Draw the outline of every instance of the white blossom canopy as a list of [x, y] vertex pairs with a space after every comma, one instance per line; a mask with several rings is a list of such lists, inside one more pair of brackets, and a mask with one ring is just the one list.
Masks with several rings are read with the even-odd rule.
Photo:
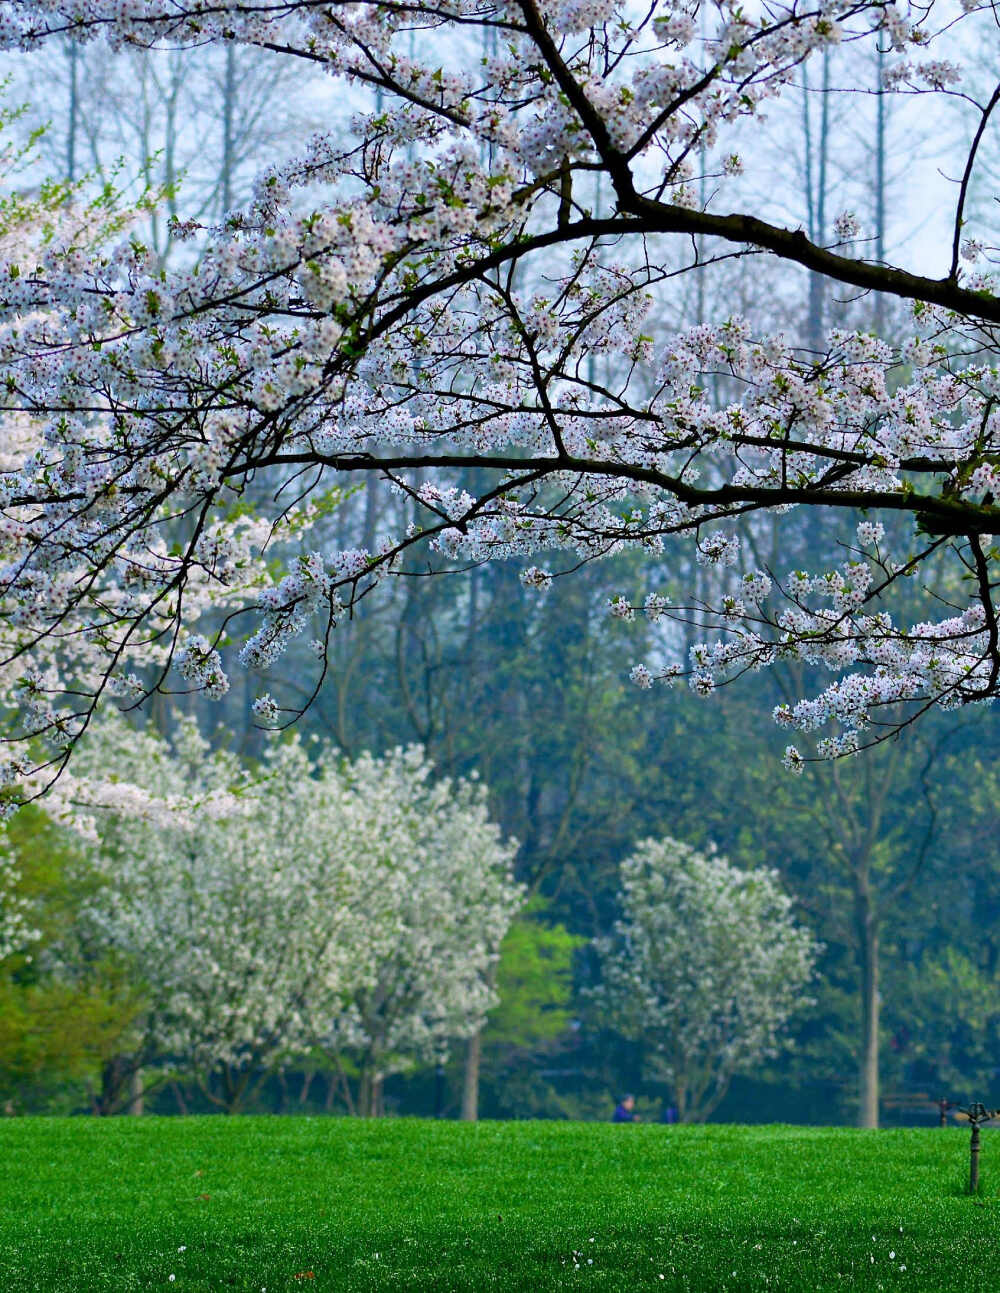
[[[214, 229], [180, 228], [197, 241], [199, 256], [168, 272], [134, 235], [93, 254], [64, 238], [8, 259], [0, 295], [0, 385], [11, 418], [31, 419], [31, 442], [0, 477], [0, 645], [6, 694], [22, 714], [8, 741], [36, 740], [34, 759], [57, 767], [105, 694], [135, 701], [178, 685], [219, 696], [229, 687], [228, 643], [237, 642], [243, 666], [266, 670], [298, 635], [314, 636], [320, 686], [331, 632], [380, 581], [412, 572], [423, 548], [457, 564], [517, 558], [529, 586], [629, 546], [658, 554], [675, 535], [691, 539], [703, 564], [728, 569], [724, 594], [676, 606], [657, 594], [637, 607], [622, 596], [612, 610], [699, 621], [707, 632], [689, 659], [634, 666], [639, 687], [687, 673], [696, 691], [786, 657], [833, 672], [832, 682], [776, 714], [787, 728], [824, 734], [819, 754], [848, 753], [927, 709], [992, 699], [1000, 687], [1000, 637], [995, 606], [1000, 377], [995, 366], [1000, 303], [967, 203], [977, 155], [1000, 95], [965, 98], [975, 117], [965, 153], [949, 169], [958, 175], [948, 272], [936, 279], [872, 258], [848, 212], [828, 247], [761, 215], [738, 184], [741, 145], [809, 59], [837, 45], [849, 75], [876, 49], [884, 60], [883, 93], [954, 95], [959, 71], [948, 59], [955, 8], [868, 0], [743, 4], [612, 0], [414, 0], [348, 4], [333, 0], [8, 0], [0, 6], [0, 44], [29, 50], [45, 40], [106, 38], [118, 46], [236, 41], [323, 66], [373, 109], [261, 175], [253, 202]], [[862, 331], [832, 331], [821, 354], [802, 352], [756, 319], [724, 318], [672, 336], [655, 311], [667, 284], [682, 273], [735, 254], [767, 257], [913, 306], [902, 344]], [[760, 567], [744, 553], [736, 523], [768, 516], [784, 534], [795, 506], [842, 515], [842, 563], [801, 571]], [[416, 518], [367, 547], [331, 552], [315, 527], [343, 484], [363, 476], [410, 500]], [[917, 618], [892, 612], [892, 588], [924, 568], [935, 581]], [[957, 26], [996, 42], [993, 7], [963, 0]], [[276, 577], [261, 553], [296, 532], [306, 549]], [[295, 715], [267, 695], [257, 713], [281, 722]], [[15, 783], [32, 759], [15, 754], [3, 776]]]
[[[223, 1077], [233, 1096], [280, 1059], [331, 1043], [376, 1050], [383, 1073], [403, 1067], [478, 1029], [496, 998], [488, 980], [504, 934], [523, 898], [510, 873], [516, 846], [504, 840], [489, 817], [482, 785], [438, 778], [418, 747], [347, 761], [320, 745], [310, 755], [298, 740], [274, 745], [261, 769], [251, 771], [227, 753], [212, 753], [191, 723], [182, 723], [173, 746], [151, 733], [130, 733], [120, 721], [97, 726], [81, 745], [72, 771], [57, 784], [63, 815], [94, 842], [89, 861], [105, 881], [80, 917], [78, 936], [94, 948], [126, 959], [144, 984], [147, 1000], [140, 1045], [145, 1061]], [[368, 1010], [377, 993], [380, 1009]]]
[[591, 994], [603, 1022], [619, 1033], [645, 1042], [657, 1076], [669, 1082], [681, 1120], [702, 1120], [715, 1110], [735, 1074], [749, 1071], [777, 1053], [785, 1039], [781, 1034], [789, 1018], [801, 1004], [818, 948], [808, 930], [797, 924], [777, 872], [767, 868], [740, 869], [712, 851], [700, 852], [675, 839], [644, 840], [621, 866], [621, 915], [610, 937], [595, 941], [601, 965], [601, 982]]

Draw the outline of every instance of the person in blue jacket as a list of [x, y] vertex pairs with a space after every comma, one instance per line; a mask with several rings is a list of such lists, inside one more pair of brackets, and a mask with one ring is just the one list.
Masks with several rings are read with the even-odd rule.
[[625, 1123], [638, 1122], [641, 1118], [635, 1111], [635, 1095], [625, 1094], [617, 1105], [611, 1119], [613, 1123]]

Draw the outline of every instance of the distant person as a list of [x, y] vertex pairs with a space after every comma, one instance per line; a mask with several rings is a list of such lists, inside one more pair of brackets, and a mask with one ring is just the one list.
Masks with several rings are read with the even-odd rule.
[[666, 1124], [672, 1125], [678, 1122], [678, 1115], [676, 1107], [667, 1103], [663, 1107], [660, 1122]]
[[630, 1123], [640, 1121], [640, 1116], [635, 1111], [635, 1097], [628, 1093], [621, 1100], [616, 1107], [612, 1116], [612, 1123]]

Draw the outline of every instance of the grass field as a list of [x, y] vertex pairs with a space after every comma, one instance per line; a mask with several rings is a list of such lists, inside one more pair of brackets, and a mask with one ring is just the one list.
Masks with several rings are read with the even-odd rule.
[[454, 1123], [221, 1117], [200, 1119], [13, 1119], [0, 1121], [0, 1291], [37, 1290], [299, 1290], [797, 1289], [1000, 1289], [1000, 1199], [989, 1181], [1000, 1181], [1000, 1135], [983, 1134], [983, 1198], [963, 1194], [968, 1135], [960, 1129], [863, 1132], [848, 1129], [624, 1126], [559, 1123]]

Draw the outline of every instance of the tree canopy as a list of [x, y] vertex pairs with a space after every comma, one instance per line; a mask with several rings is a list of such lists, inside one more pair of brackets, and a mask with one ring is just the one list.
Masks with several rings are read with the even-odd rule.
[[[250, 202], [213, 227], [179, 223], [198, 254], [170, 269], [134, 233], [95, 250], [67, 236], [15, 249], [3, 272], [0, 366], [9, 416], [21, 418], [24, 451], [0, 481], [4, 679], [23, 720], [11, 740], [37, 739], [34, 754], [11, 759], [11, 783], [39, 762], [58, 769], [97, 704], [109, 693], [130, 704], [174, 688], [224, 695], [236, 663], [266, 671], [296, 638], [313, 642], [314, 676], [296, 693], [258, 695], [255, 713], [267, 724], [293, 720], [324, 680], [332, 634], [385, 578], [420, 578], [429, 568], [516, 558], [528, 589], [627, 546], [660, 555], [685, 537], [715, 578], [672, 600], [660, 590], [609, 599], [612, 614], [698, 624], [697, 639], [631, 668], [640, 688], [685, 675], [698, 693], [783, 659], [821, 668], [826, 680], [776, 708], [779, 725], [820, 736], [819, 755], [847, 754], [928, 710], [991, 699], [1000, 687], [1000, 633], [994, 608], [998, 394], [993, 358], [1000, 308], [968, 199], [979, 149], [1000, 93], [966, 94], [968, 145], [959, 159], [947, 272], [933, 278], [873, 254], [850, 210], [836, 219], [832, 242], [775, 221], [742, 179], [744, 146], [764, 111], [810, 61], [842, 49], [846, 94], [866, 94], [868, 55], [881, 58], [880, 96], [954, 93], [951, 9], [878, 3], [685, 6], [601, 3], [341, 4], [119, 0], [9, 0], [0, 7], [0, 41], [19, 48], [106, 36], [115, 47], [233, 42], [320, 66], [345, 82], [359, 109], [351, 127], [315, 137], [301, 154], [266, 169]], [[911, 304], [904, 337], [835, 327], [810, 351], [791, 343], [764, 318], [723, 317], [674, 333], [659, 315], [669, 287], [738, 256], [795, 266], [840, 286]], [[368, 544], [331, 550], [323, 520], [361, 478], [397, 500]], [[821, 509], [834, 516], [840, 555], [804, 570], [784, 559], [793, 508]], [[747, 534], [766, 521], [779, 534], [775, 562], [758, 562]], [[970, 1], [958, 25], [996, 38], [993, 10]], [[898, 587], [915, 574], [928, 585], [914, 613]], [[789, 744], [784, 761], [797, 770], [805, 755]]]
[[785, 1024], [803, 999], [803, 990], [810, 979], [817, 948], [810, 933], [794, 921], [792, 900], [783, 892], [776, 871], [761, 868], [743, 871], [713, 852], [701, 853], [672, 838], [642, 841], [621, 867], [622, 913], [609, 937], [597, 940], [602, 978], [590, 997], [609, 1026], [626, 1037], [645, 1040], [650, 1063], [670, 1084], [680, 1120], [703, 1121], [724, 1098], [734, 1074], [748, 1071], [779, 1051]]

